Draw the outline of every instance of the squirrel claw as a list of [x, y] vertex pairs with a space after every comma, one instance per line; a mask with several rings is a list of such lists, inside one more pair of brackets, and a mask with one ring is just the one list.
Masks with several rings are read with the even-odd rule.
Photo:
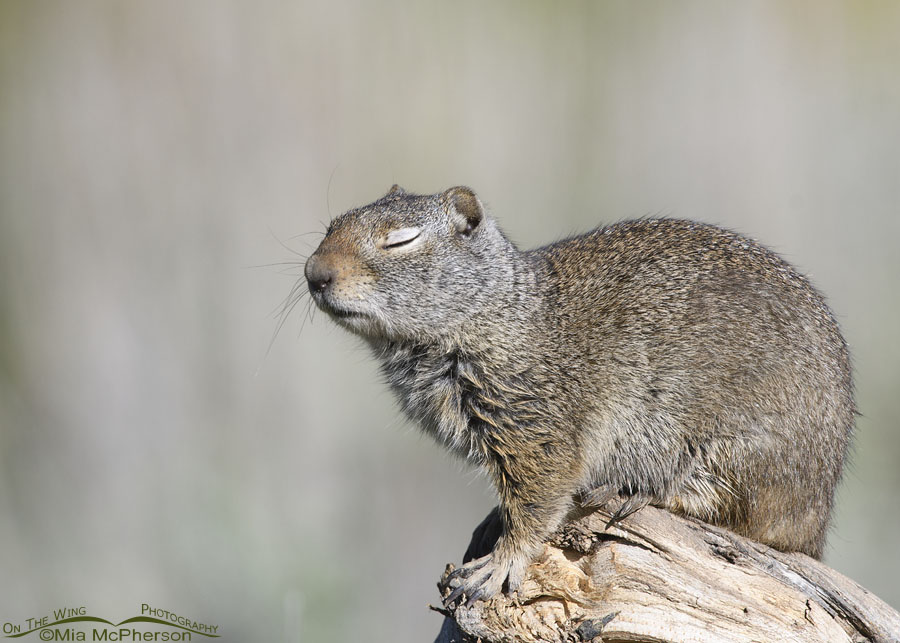
[[591, 489], [582, 493], [580, 499], [580, 506], [587, 508], [602, 507], [618, 496], [617, 490], [611, 485], [602, 485]]
[[453, 581], [461, 579], [465, 580], [472, 576], [476, 572], [481, 569], [491, 561], [491, 555], [490, 554], [471, 561], [452, 571], [447, 577], [446, 582], [448, 585]]
[[463, 595], [464, 591], [464, 587], [460, 585], [453, 590], [450, 594], [442, 599], [444, 606], [447, 607], [454, 602]]
[[648, 497], [641, 495], [627, 497], [611, 517], [606, 526], [608, 528], [647, 505], [651, 501]]
[[444, 582], [444, 587], [451, 587], [452, 591], [443, 600], [444, 605], [448, 606], [465, 594], [466, 599], [464, 604], [468, 607], [480, 600], [486, 600], [499, 593], [510, 571], [510, 565], [497, 564], [492, 553], [475, 560], [471, 561], [456, 569], [448, 575]]

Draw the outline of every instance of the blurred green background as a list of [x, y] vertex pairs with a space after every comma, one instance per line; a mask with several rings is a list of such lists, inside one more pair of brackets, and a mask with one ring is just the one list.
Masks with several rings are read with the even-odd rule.
[[143, 602], [213, 624], [230, 641], [433, 640], [442, 619], [426, 609], [445, 563], [460, 558], [472, 529], [494, 503], [488, 481], [451, 459], [401, 419], [363, 346], [318, 314], [306, 319], [306, 300], [293, 311], [267, 355], [281, 303], [300, 273], [299, 266], [331, 216], [381, 196], [394, 181], [423, 194], [461, 183], [474, 187], [514, 240], [529, 247], [626, 217], [661, 213], [722, 224], [760, 239], [800, 267], [829, 298], [853, 351], [861, 416], [855, 451], [840, 491], [826, 562], [900, 607], [900, 346], [897, 318], [900, 307], [900, 2], [450, 2], [0, 1], [0, 622], [23, 620], [66, 604], [112, 620], [133, 616]]

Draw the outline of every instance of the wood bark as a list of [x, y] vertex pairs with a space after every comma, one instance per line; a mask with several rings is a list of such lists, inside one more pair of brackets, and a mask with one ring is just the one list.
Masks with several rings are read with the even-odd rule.
[[[780, 552], [717, 527], [648, 506], [608, 529], [609, 512], [601, 510], [576, 517], [549, 541], [531, 567], [517, 595], [502, 594], [484, 602], [441, 609], [447, 618], [435, 643], [500, 642], [681, 642], [766, 641], [823, 642], [900, 641], [900, 614], [858, 584], [805, 554]], [[448, 592], [442, 583], [453, 566], [449, 566], [439, 584], [443, 596]]]

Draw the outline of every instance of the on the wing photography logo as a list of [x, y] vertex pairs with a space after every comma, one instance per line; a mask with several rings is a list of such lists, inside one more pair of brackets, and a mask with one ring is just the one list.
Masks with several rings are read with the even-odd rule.
[[88, 614], [87, 608], [83, 606], [75, 608], [65, 607], [53, 610], [51, 614], [24, 619], [21, 623], [4, 622], [2, 626], [3, 635], [7, 638], [28, 640], [36, 636], [42, 641], [68, 641], [123, 642], [128, 643], [150, 641], [188, 641], [219, 637], [218, 625], [204, 623], [167, 610], [155, 608], [142, 603], [140, 615], [116, 622]]

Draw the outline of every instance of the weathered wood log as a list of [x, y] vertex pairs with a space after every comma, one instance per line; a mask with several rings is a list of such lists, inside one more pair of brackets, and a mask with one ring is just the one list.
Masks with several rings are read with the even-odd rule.
[[[858, 584], [806, 555], [780, 552], [717, 527], [648, 506], [608, 529], [609, 513], [601, 510], [575, 518], [548, 542], [515, 597], [504, 594], [471, 606], [455, 605], [444, 612], [447, 617], [435, 643], [496, 642], [677, 642], [768, 641], [823, 642], [900, 641], [900, 614]], [[451, 565], [438, 584], [443, 596], [450, 592], [443, 584]]]

